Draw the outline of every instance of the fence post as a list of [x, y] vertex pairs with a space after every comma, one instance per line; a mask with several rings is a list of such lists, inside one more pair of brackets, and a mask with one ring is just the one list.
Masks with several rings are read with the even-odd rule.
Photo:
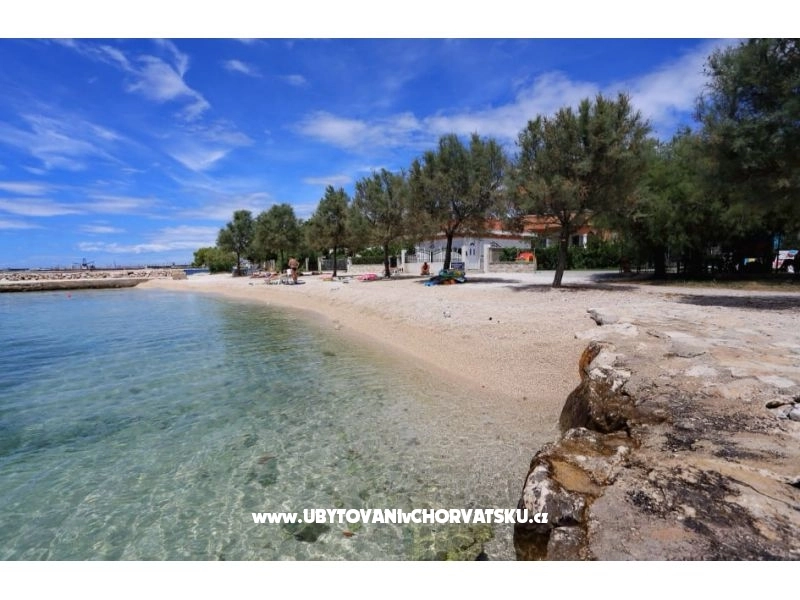
[[483, 268], [484, 273], [490, 273], [491, 244], [484, 244], [483, 249], [484, 270]]

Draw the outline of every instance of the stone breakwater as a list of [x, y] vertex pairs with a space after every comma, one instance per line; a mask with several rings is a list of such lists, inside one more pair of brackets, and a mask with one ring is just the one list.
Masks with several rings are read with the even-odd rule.
[[549, 514], [549, 523], [515, 525], [514, 543], [518, 559], [549, 560], [727, 560], [800, 559], [800, 345], [797, 340], [754, 329], [705, 330], [700, 325], [667, 318], [646, 323], [631, 322], [601, 311], [588, 311], [599, 327], [575, 335], [590, 341], [578, 364], [582, 383], [568, 396], [560, 417], [561, 439], [542, 447], [532, 459], [518, 507]]
[[122, 269], [118, 270], [45, 271], [14, 271], [0, 272], [0, 292], [35, 291], [69, 290], [76, 289], [99, 289], [133, 287], [144, 281], [155, 279], [186, 279], [185, 271], [178, 269]]

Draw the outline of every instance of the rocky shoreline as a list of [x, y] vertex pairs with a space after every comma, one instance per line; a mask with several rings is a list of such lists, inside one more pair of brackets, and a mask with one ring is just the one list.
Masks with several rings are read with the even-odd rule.
[[155, 279], [186, 279], [186, 273], [179, 269], [125, 269], [121, 270], [16, 271], [0, 272], [0, 292], [20, 292], [89, 289], [108, 289], [133, 287], [144, 281]]
[[515, 529], [515, 550], [519, 560], [727, 560], [800, 559], [800, 388], [797, 383], [800, 372], [800, 345], [781, 342], [756, 346], [759, 355], [748, 356], [746, 337], [760, 338], [758, 330], [720, 331], [721, 336], [701, 338], [691, 334], [692, 323], [679, 324], [666, 319], [642, 329], [634, 322], [620, 320], [617, 316], [589, 310], [599, 328], [576, 335], [591, 340], [579, 363], [581, 383], [568, 397], [560, 417], [561, 439], [546, 445], [533, 457], [518, 507], [549, 514], [549, 524], [518, 524]]

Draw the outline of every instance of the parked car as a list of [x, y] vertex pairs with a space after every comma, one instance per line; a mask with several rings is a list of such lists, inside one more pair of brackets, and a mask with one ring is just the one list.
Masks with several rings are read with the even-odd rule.
[[780, 271], [791, 273], [795, 273], [795, 268], [796, 258], [798, 253], [798, 249], [793, 249], [789, 250], [779, 250], [777, 257], [773, 262], [773, 269]]

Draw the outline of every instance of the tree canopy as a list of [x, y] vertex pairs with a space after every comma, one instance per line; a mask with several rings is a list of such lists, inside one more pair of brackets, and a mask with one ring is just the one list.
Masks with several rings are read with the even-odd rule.
[[233, 215], [233, 219], [223, 228], [219, 231], [217, 239], [217, 245], [220, 249], [232, 252], [236, 255], [236, 273], [241, 275], [241, 260], [243, 256], [247, 257], [252, 250], [251, 246], [254, 236], [255, 227], [251, 212], [247, 210], [236, 210]]
[[229, 272], [236, 263], [236, 258], [234, 254], [214, 246], [201, 248], [194, 252], [194, 254], [192, 266], [199, 267], [207, 267], [210, 273]]
[[633, 203], [646, 167], [649, 125], [632, 106], [627, 96], [621, 93], [615, 101], [599, 95], [593, 100], [584, 99], [576, 111], [569, 107], [562, 108], [553, 117], [539, 116], [529, 122], [519, 136], [518, 143], [519, 151], [512, 177], [512, 191], [519, 214], [531, 213], [555, 217], [560, 224], [558, 261], [553, 286], [560, 287], [566, 264], [568, 243], [571, 235], [592, 216]]
[[356, 182], [353, 202], [354, 220], [363, 219], [366, 243], [379, 245], [383, 252], [384, 266], [384, 273], [387, 277], [391, 275], [389, 258], [390, 246], [403, 238], [409, 230], [411, 216], [408, 187], [404, 175], [382, 170]]
[[435, 234], [441, 232], [446, 235], [446, 246], [444, 268], [449, 268], [451, 259], [453, 238], [460, 233], [484, 231], [486, 221], [496, 204], [502, 189], [506, 170], [506, 158], [499, 144], [494, 139], [484, 139], [474, 132], [467, 146], [454, 133], [440, 137], [437, 149], [424, 152], [422, 159], [415, 159], [411, 166], [409, 181], [413, 207], [418, 219], [420, 233]]
[[715, 162], [715, 191], [732, 211], [739, 212], [744, 219], [756, 228], [763, 224], [774, 233], [796, 232], [800, 226], [800, 154], [800, 39], [753, 39], [741, 43], [737, 46], [714, 52], [708, 60], [707, 72], [710, 78], [707, 90], [698, 101], [698, 117], [702, 124], [702, 134], [708, 154]]
[[332, 250], [333, 256], [333, 277], [337, 275], [337, 267], [336, 262], [338, 250], [347, 244], [351, 233], [349, 225], [349, 197], [342, 188], [336, 189], [328, 184], [324, 196], [320, 201], [315, 212], [307, 223], [307, 240], [310, 246], [316, 249], [325, 251]]
[[273, 205], [269, 210], [260, 213], [256, 219], [253, 244], [255, 253], [264, 260], [274, 258], [282, 265], [288, 260], [288, 254], [296, 252], [301, 243], [302, 234], [300, 222], [295, 215], [293, 207], [285, 203]]

